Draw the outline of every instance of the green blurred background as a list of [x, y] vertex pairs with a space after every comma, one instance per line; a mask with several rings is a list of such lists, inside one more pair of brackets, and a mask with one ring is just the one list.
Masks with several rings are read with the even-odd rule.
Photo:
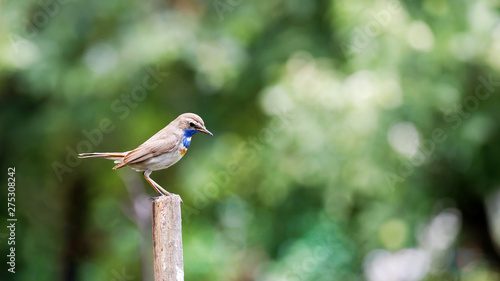
[[[132, 150], [183, 112], [198, 113], [215, 137], [197, 134], [185, 158], [169, 169], [153, 173], [152, 178], [168, 190], [182, 196], [185, 280], [359, 280], [380, 281], [403, 280], [500, 280], [500, 130], [500, 3], [491, 0], [469, 1], [432, 0], [420, 1], [265, 1], [261, 0], [157, 1], [6, 0], [1, 3], [0, 48], [1, 210], [0, 251], [3, 258], [0, 280], [153, 280], [150, 199], [156, 193], [138, 174], [127, 168], [113, 172], [111, 160], [74, 158], [77, 152]], [[7, 167], [16, 167], [16, 274], [7, 272]]]

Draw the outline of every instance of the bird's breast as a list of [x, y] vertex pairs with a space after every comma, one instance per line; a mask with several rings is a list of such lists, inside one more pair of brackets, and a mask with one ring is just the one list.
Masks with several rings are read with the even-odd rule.
[[183, 137], [182, 141], [182, 145], [186, 148], [188, 148], [191, 142], [191, 136], [187, 136], [186, 133]]
[[173, 165], [179, 161], [184, 155], [187, 151], [187, 147], [186, 147], [181, 143], [175, 148], [171, 151], [148, 159], [142, 162], [130, 164], [128, 166], [135, 170], [139, 171], [143, 171], [147, 169], [158, 170], [165, 169]]

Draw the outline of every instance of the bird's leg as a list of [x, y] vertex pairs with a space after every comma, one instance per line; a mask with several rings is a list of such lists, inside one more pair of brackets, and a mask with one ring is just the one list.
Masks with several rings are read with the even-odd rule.
[[143, 172], [144, 179], [145, 178], [152, 187], [157, 191], [160, 196], [167, 195], [171, 195], [171, 193], [170, 193], [163, 188], [153, 180], [149, 177], [152, 172], [152, 170], [150, 169], [148, 169]]
[[[153, 180], [149, 177], [152, 172], [152, 170], [150, 169], [148, 169], [142, 173], [144, 177], [148, 182], [160, 195], [161, 196], [168, 195], [166, 196], [176, 195], [167, 191], [158, 184]], [[179, 196], [180, 201], [183, 205], [183, 202], [182, 197], [181, 199], [179, 195], [176, 196]]]

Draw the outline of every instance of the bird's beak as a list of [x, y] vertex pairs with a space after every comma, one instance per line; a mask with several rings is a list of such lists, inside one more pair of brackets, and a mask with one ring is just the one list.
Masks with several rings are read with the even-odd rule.
[[200, 130], [199, 128], [199, 131], [211, 136], [213, 136], [213, 134], [205, 128], [201, 128]]

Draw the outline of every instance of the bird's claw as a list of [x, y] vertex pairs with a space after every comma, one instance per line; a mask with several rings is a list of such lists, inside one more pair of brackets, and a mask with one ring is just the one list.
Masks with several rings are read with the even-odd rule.
[[181, 203], [184, 204], [184, 203], [181, 197], [179, 196], [181, 195], [170, 193], [166, 194], [159, 194], [159, 196], [157, 197], [150, 197], [149, 199], [152, 201], [154, 201], [159, 198], [163, 196], [170, 196], [175, 195], [173, 196], [178, 196]]
[[179, 196], [181, 195], [171, 193], [168, 195], [174, 195], [178, 197], [179, 197], [180, 202], [183, 204], [184, 204], [184, 203], [181, 197]]

